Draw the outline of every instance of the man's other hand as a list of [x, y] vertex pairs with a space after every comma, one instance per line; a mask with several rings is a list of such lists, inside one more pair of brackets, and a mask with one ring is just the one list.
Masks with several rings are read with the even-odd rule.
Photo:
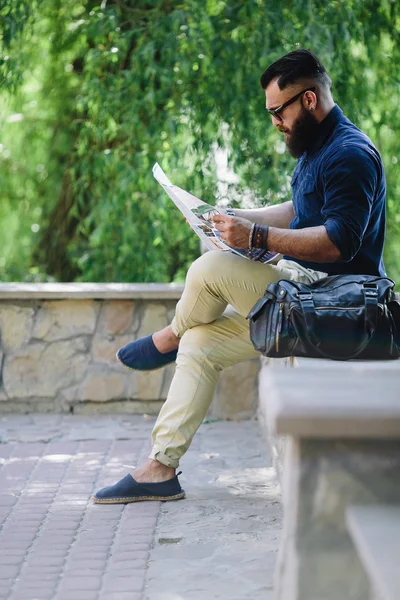
[[215, 227], [220, 232], [220, 236], [223, 241], [233, 248], [248, 249], [249, 245], [249, 236], [252, 224], [249, 220], [235, 216], [230, 216], [226, 214], [216, 214], [211, 217]]

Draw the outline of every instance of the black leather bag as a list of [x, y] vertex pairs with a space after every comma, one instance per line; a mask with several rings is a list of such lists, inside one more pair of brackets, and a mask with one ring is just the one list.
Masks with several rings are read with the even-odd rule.
[[393, 290], [395, 283], [390, 279], [364, 275], [338, 275], [327, 277], [311, 284], [304, 284], [293, 281], [281, 280], [268, 286], [264, 295], [254, 306], [247, 317], [250, 321], [250, 336], [255, 349], [268, 357], [282, 357], [295, 356], [327, 358], [336, 360], [361, 359], [391, 359], [398, 358], [400, 354], [400, 306], [397, 295]]

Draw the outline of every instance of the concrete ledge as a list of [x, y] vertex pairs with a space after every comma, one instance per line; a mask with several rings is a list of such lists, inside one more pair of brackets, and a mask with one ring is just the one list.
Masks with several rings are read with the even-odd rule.
[[376, 506], [351, 506], [347, 511], [347, 523], [365, 570], [370, 578], [373, 587], [377, 592], [380, 600], [398, 600], [400, 585], [399, 558], [400, 554], [400, 507], [396, 506], [380, 505]]
[[178, 300], [182, 293], [184, 286], [180, 284], [140, 283], [131, 284], [121, 283], [17, 283], [0, 283], [0, 299], [9, 301], [15, 299], [25, 300], [42, 299], [121, 299]]
[[315, 359], [296, 358], [291, 361], [287, 359], [263, 359], [259, 382], [260, 390], [259, 416], [262, 424], [267, 427], [270, 437], [292, 435], [297, 437], [318, 438], [335, 438], [339, 437], [366, 438], [371, 437], [396, 438], [400, 436], [400, 360], [380, 361], [352, 361], [344, 362]]
[[318, 438], [400, 438], [400, 365], [392, 363], [395, 369], [387, 365], [383, 366], [378, 378], [376, 369], [361, 364], [359, 369], [343, 369], [338, 377], [337, 369], [324, 366], [317, 371], [297, 369], [270, 372], [268, 377], [263, 379], [262, 391], [269, 399], [269, 413], [270, 429], [279, 435], [292, 435], [297, 437]]
[[266, 360], [261, 368], [259, 415], [264, 434], [272, 447], [282, 486], [284, 509], [284, 524], [277, 570], [277, 600], [363, 600], [371, 597], [371, 585], [347, 529], [346, 522], [346, 507], [355, 504], [400, 504], [400, 480], [398, 476], [400, 461], [400, 361], [364, 361], [338, 362], [315, 359], [278, 360]]
[[[310, 358], [276, 359], [268, 359], [262, 356], [259, 378], [259, 394], [258, 417], [264, 438], [274, 459], [274, 465], [281, 480], [286, 444], [289, 436], [319, 439], [347, 438], [398, 438], [400, 431], [400, 360], [380, 361], [348, 361], [344, 362]], [[381, 382], [383, 372], [387, 383], [383, 394]], [[368, 395], [359, 392], [367, 388]]]

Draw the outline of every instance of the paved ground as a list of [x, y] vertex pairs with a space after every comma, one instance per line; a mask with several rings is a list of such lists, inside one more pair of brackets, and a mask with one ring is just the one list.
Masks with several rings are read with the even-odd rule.
[[94, 505], [90, 500], [91, 493], [100, 487], [116, 482], [148, 454], [150, 434], [154, 420], [137, 416], [91, 417], [48, 415], [0, 417], [0, 600], [246, 600], [271, 600], [273, 573], [281, 524], [279, 493], [270, 460], [259, 437], [257, 422], [217, 422], [202, 425], [189, 451], [182, 461], [180, 481], [187, 493], [187, 499], [175, 502], [147, 502], [113, 506]]

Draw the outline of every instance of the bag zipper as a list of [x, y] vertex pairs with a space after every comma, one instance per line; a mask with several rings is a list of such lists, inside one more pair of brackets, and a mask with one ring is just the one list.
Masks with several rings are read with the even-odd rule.
[[[331, 287], [334, 282], [340, 279], [343, 275], [336, 275], [328, 283], [330, 289], [334, 290], [354, 282], [348, 281], [341, 283], [338, 285]], [[389, 278], [385, 277], [379, 277], [379, 276], [367, 283], [374, 283], [382, 279], [389, 281], [393, 284], [392, 288], [388, 288], [392, 290], [395, 286], [395, 282]], [[313, 290], [312, 294], [319, 293], [326, 293], [326, 285], [320, 287], [322, 288]], [[296, 283], [300, 283], [300, 285], [304, 285], [299, 282], [289, 281], [297, 290], [298, 288]], [[362, 285], [362, 282], [359, 284]]]
[[275, 340], [275, 347], [277, 354], [279, 351], [279, 336], [281, 332], [282, 328], [283, 314], [283, 310], [284, 302], [281, 302], [279, 305], [278, 321], [276, 329]]
[[[336, 306], [332, 305], [334, 306], [315, 306], [314, 309], [315, 311], [322, 310], [341, 310], [345, 311], [358, 310], [365, 308], [365, 305], [350, 306], [346, 307], [340, 306]], [[289, 307], [289, 315], [293, 309], [297, 307], [297, 305], [293, 304]], [[377, 305], [381, 310], [385, 310], [383, 304], [379, 303]]]
[[343, 311], [350, 310], [358, 310], [365, 307], [360, 305], [360, 306], [349, 307], [333, 306], [327, 306], [315, 307], [315, 310], [345, 310]]

